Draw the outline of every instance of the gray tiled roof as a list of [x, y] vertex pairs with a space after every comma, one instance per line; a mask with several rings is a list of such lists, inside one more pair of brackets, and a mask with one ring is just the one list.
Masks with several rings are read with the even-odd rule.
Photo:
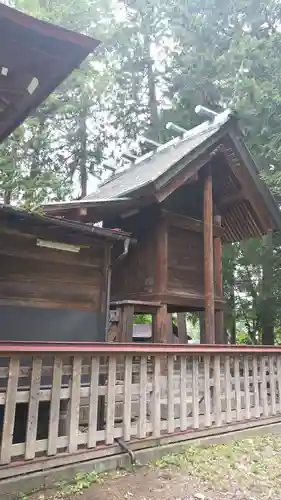
[[186, 132], [183, 137], [175, 139], [160, 147], [155, 151], [142, 157], [132, 164], [127, 169], [120, 172], [99, 187], [96, 192], [89, 195], [84, 199], [90, 201], [115, 198], [126, 195], [140, 188], [157, 180], [160, 176], [164, 174], [179, 161], [188, 155], [219, 131], [228, 121], [230, 117], [230, 111], [227, 110], [216, 116], [212, 122], [206, 122]]

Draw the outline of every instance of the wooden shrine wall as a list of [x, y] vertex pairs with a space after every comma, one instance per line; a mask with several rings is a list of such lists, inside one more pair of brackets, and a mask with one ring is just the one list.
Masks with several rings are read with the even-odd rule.
[[149, 232], [139, 243], [131, 247], [129, 253], [124, 260], [118, 261], [113, 259], [112, 276], [112, 300], [123, 300], [127, 298], [132, 294], [149, 294], [154, 292], [155, 280], [155, 242], [156, 236], [154, 232]]
[[10, 234], [1, 232], [0, 243], [0, 302], [1, 340], [34, 340], [94, 340], [100, 338], [104, 334], [105, 320], [106, 280], [105, 244], [97, 243], [94, 248], [80, 249], [80, 253], [75, 253], [40, 247], [36, 245], [37, 238], [18, 234]]
[[199, 296], [203, 296], [204, 292], [204, 259], [203, 234], [198, 232], [194, 232], [177, 227], [169, 226], [168, 231], [168, 290], [173, 293], [189, 294]]

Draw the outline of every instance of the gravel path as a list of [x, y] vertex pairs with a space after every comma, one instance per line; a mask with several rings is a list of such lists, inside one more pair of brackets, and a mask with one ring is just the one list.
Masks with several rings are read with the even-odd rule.
[[54, 500], [62, 498], [66, 500], [204, 500], [281, 500], [281, 437], [271, 436], [258, 437], [224, 445], [210, 446], [206, 448], [188, 446], [184, 454], [166, 456], [156, 463], [128, 472], [121, 471], [114, 474], [99, 476], [94, 473], [79, 476], [72, 485], [64, 485], [57, 491], [41, 493], [30, 497], [30, 500]]

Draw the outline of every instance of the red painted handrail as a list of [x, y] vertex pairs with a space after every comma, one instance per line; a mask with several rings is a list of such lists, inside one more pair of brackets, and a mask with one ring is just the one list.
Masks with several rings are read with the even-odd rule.
[[151, 355], [154, 354], [184, 354], [188, 355], [197, 354], [226, 354], [230, 355], [247, 353], [248, 354], [258, 354], [281, 353], [281, 346], [260, 346], [238, 345], [222, 345], [214, 344], [210, 345], [196, 344], [160, 344], [152, 343], [148, 344], [126, 343], [120, 343], [60, 342], [39, 342], [0, 342], [0, 356], [17, 353], [31, 354], [36, 353], [45, 353], [86, 354], [94, 354], [99, 353], [108, 355], [111, 354], [123, 354], [125, 353], [138, 355], [143, 354]]

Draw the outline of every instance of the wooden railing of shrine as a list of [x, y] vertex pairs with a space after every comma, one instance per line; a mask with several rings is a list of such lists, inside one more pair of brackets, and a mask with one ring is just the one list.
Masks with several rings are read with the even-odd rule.
[[20, 474], [120, 453], [119, 438], [125, 441], [132, 450], [157, 444], [188, 439], [196, 436], [222, 432], [227, 429], [244, 426], [252, 427], [268, 421], [281, 421], [281, 349], [276, 347], [225, 346], [134, 344], [1, 344], [0, 349], [0, 480]]

